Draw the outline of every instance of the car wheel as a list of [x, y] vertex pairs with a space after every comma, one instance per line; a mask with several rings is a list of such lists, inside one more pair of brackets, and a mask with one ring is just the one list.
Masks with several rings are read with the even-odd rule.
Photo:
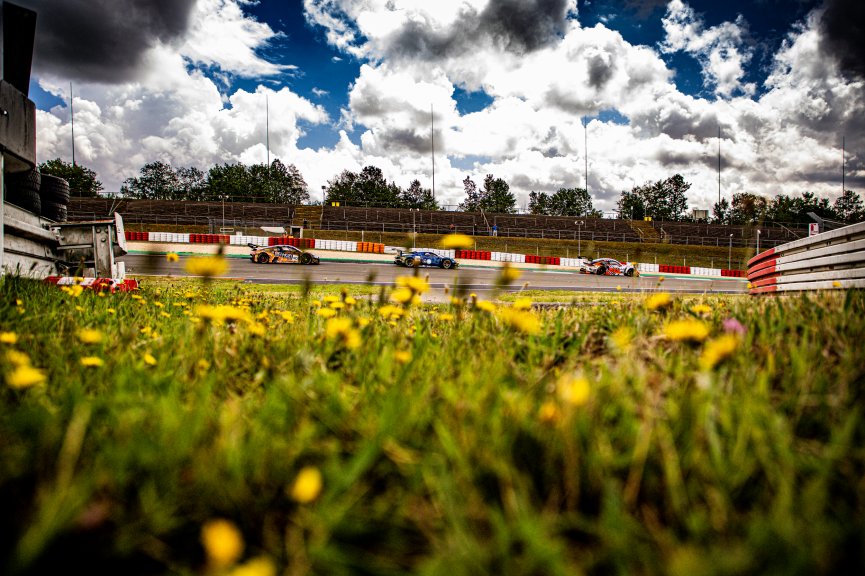
[[632, 277], [634, 274], [634, 269], [632, 268], [630, 268], [625, 271], [625, 275], [629, 277]]
[[256, 257], [256, 262], [260, 263], [261, 264], [267, 263], [269, 260], [267, 253], [261, 252], [263, 253], [259, 253]]
[[605, 275], [607, 270], [605, 266], [601, 265], [602, 266], [599, 266], [596, 272], [597, 275]]
[[444, 259], [441, 264], [442, 268], [446, 269], [450, 269], [453, 265], [453, 261], [452, 261], [448, 259]]
[[312, 260], [312, 256], [310, 254], [306, 253], [302, 253], [300, 257], [300, 263], [303, 264], [310, 264]]

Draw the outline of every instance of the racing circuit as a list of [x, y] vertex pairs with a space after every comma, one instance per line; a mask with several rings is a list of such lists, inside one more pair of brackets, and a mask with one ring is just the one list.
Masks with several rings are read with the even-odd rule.
[[[231, 268], [223, 278], [233, 278], [244, 282], [264, 284], [268, 283], [301, 284], [307, 282], [318, 284], [355, 284], [393, 286], [396, 278], [413, 272], [393, 264], [393, 254], [359, 254], [351, 259], [345, 259], [345, 254], [325, 251], [315, 251], [321, 258], [321, 264], [316, 266], [281, 264], [256, 264], [247, 258], [233, 257], [228, 259]], [[642, 292], [655, 291], [662, 285], [664, 291], [682, 293], [712, 293], [747, 294], [747, 283], [740, 278], [708, 277], [648, 273], [635, 277], [613, 276], [597, 276], [578, 273], [574, 270], [516, 266], [523, 274], [504, 292], [515, 292], [521, 289], [585, 292]], [[448, 270], [426, 267], [418, 269], [420, 275], [429, 277], [430, 291], [423, 296], [426, 302], [447, 302], [448, 291], [456, 290], [466, 293], [475, 293], [482, 298], [489, 298], [496, 289], [495, 285], [501, 263], [491, 262], [481, 265], [461, 262], [459, 268]], [[164, 254], [170, 250], [163, 246], [149, 246], [145, 255], [133, 245], [131, 252], [122, 258], [126, 265], [126, 274], [146, 284], [146, 276], [188, 276], [185, 266], [186, 255], [181, 255], [178, 262], [168, 262]]]

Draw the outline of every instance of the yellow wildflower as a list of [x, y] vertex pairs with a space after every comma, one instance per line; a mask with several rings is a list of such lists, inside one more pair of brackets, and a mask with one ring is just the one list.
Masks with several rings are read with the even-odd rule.
[[339, 297], [332, 295], [327, 295], [322, 298], [322, 301], [329, 304], [335, 302], [339, 301], [340, 299]]
[[291, 498], [297, 502], [303, 504], [310, 503], [317, 499], [321, 492], [323, 487], [323, 478], [319, 469], [312, 466], [306, 466], [298, 474], [290, 491]]
[[96, 329], [87, 328], [79, 331], [78, 334], [79, 341], [85, 344], [97, 344], [101, 342], [103, 338], [102, 332]]
[[740, 339], [734, 334], [725, 334], [708, 342], [704, 348], [699, 361], [700, 367], [704, 370], [710, 370], [725, 359], [729, 357], [735, 352], [739, 345]]
[[317, 308], [322, 306], [322, 302], [318, 300], [314, 300], [311, 302], [311, 306]]
[[46, 379], [45, 373], [41, 370], [28, 365], [20, 365], [11, 372], [6, 375], [6, 382], [9, 387], [17, 389], [27, 388], [35, 385], [43, 383]]
[[630, 349], [633, 338], [633, 332], [631, 328], [626, 326], [622, 326], [617, 329], [610, 335], [610, 339], [617, 349], [621, 351], [626, 352]]
[[472, 238], [463, 234], [450, 234], [445, 236], [440, 243], [440, 247], [446, 249], [470, 249], [474, 244]]
[[369, 318], [365, 317], [361, 317], [357, 318], [357, 323], [359, 328], [365, 328], [371, 321]]
[[354, 306], [357, 302], [357, 301], [354, 297], [350, 296], [346, 296], [344, 299], [345, 304], [348, 306]]
[[188, 258], [185, 265], [186, 270], [190, 275], [207, 277], [220, 276], [224, 275], [228, 272], [229, 266], [227, 260], [221, 256], [196, 256]]
[[553, 402], [547, 400], [539, 409], [538, 416], [541, 422], [548, 424], [555, 423], [560, 417], [561, 413], [557, 405]]
[[248, 325], [248, 330], [250, 334], [254, 336], [261, 337], [265, 336], [267, 331], [265, 326], [262, 324], [257, 322], [253, 322]]
[[580, 406], [585, 404], [589, 400], [591, 389], [588, 381], [583, 375], [565, 374], [558, 379], [556, 386], [558, 394], [561, 400], [567, 404], [573, 406]]
[[383, 305], [378, 311], [380, 315], [384, 318], [389, 319], [399, 319], [405, 315], [405, 310], [397, 306], [391, 305]]
[[330, 308], [322, 308], [316, 311], [316, 313], [319, 316], [325, 318], [332, 318], [337, 315], [337, 311]]
[[429, 289], [429, 285], [426, 279], [415, 276], [401, 276], [396, 278], [396, 282], [397, 286], [410, 289], [414, 293], [419, 294], [426, 293]]
[[202, 371], [206, 371], [210, 368], [211, 364], [208, 360], [202, 358], [198, 360], [197, 365], [198, 369]]
[[83, 292], [84, 288], [79, 284], [75, 284], [70, 286], [62, 286], [60, 290], [64, 292], [75, 298], [79, 297]]
[[237, 322], [241, 321], [248, 322], [252, 321], [249, 312], [240, 308], [228, 305], [198, 305], [195, 310], [196, 315], [201, 318], [212, 322], [215, 324], [220, 324], [224, 322]]
[[6, 352], [6, 359], [13, 365], [17, 367], [25, 366], [29, 366], [31, 363], [30, 359], [28, 355], [17, 350], [11, 349]]
[[661, 292], [652, 295], [646, 299], [644, 306], [649, 310], [660, 310], [669, 307], [672, 303], [671, 295], [665, 292]]
[[330, 308], [337, 310], [344, 309], [345, 307], [345, 303], [341, 301], [337, 301], [330, 303]]
[[294, 321], [294, 316], [292, 312], [288, 311], [281, 311], [280, 314], [281, 318], [288, 323], [293, 323]]
[[498, 282], [500, 284], [509, 284], [517, 280], [521, 277], [522, 273], [520, 270], [510, 265], [510, 263], [506, 262], [502, 266], [500, 272]]
[[839, 288], [842, 286], [840, 282], [836, 280], [832, 282], [832, 286], [835, 288]]
[[479, 300], [475, 303], [475, 307], [480, 310], [491, 313], [495, 312], [496, 307], [494, 303], [487, 301]]
[[166, 260], [171, 263], [179, 261], [179, 257], [178, 253], [170, 252], [166, 254]]
[[325, 334], [328, 339], [337, 339], [349, 349], [354, 349], [360, 346], [361, 341], [359, 332], [354, 328], [351, 320], [347, 318], [332, 318], [326, 321], [325, 330]]
[[7, 344], [11, 344], [13, 345], [17, 343], [18, 339], [17, 334], [13, 332], [0, 332], [0, 343]]
[[454, 319], [454, 315], [450, 313], [442, 313], [440, 314], [439, 315], [439, 319], [446, 322], [448, 321], [452, 321]]
[[671, 340], [678, 341], [704, 341], [709, 334], [709, 327], [703, 322], [696, 320], [682, 320], [672, 321], [665, 326], [664, 331], [665, 336]]
[[412, 356], [411, 352], [406, 350], [399, 350], [394, 352], [394, 358], [398, 363], [405, 364], [411, 360]]
[[201, 529], [201, 539], [207, 557], [210, 563], [216, 567], [225, 568], [232, 566], [242, 555], [244, 548], [244, 543], [242, 535], [234, 523], [224, 519], [210, 520]]
[[80, 364], [85, 367], [100, 367], [104, 365], [104, 361], [100, 358], [95, 356], [89, 356], [80, 358]]
[[518, 310], [527, 310], [531, 309], [532, 305], [531, 298], [523, 297], [516, 300], [513, 305], [513, 309]]
[[710, 306], [700, 303], [702, 304], [697, 304], [691, 307], [691, 312], [697, 315], [704, 316], [710, 314], [712, 310]]
[[273, 561], [267, 557], [264, 556], [252, 559], [232, 569], [229, 576], [276, 576], [277, 570]]
[[160, 316], [166, 318], [170, 318], [171, 316], [171, 314], [163, 311], [164, 312], [160, 312]]
[[502, 308], [499, 313], [501, 319], [512, 328], [518, 331], [526, 334], [535, 335], [541, 333], [541, 326], [540, 322], [536, 316], [530, 312], [523, 311], [510, 308]]
[[153, 355], [149, 353], [145, 353], [143, 357], [143, 359], [144, 363], [151, 366], [155, 366], [157, 364], [157, 360], [156, 359]]
[[108, 313], [113, 315], [116, 314], [116, 309], [112, 308], [108, 308], [107, 311]]
[[400, 287], [393, 291], [390, 296], [390, 299], [401, 304], [406, 304], [411, 302], [414, 296], [414, 292], [410, 289], [406, 287]]
[[163, 308], [164, 306], [165, 305], [161, 302], [156, 302], [152, 303], [158, 308]]

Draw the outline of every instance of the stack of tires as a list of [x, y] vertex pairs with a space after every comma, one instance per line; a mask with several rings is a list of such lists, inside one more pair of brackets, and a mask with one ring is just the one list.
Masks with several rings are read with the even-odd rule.
[[68, 182], [64, 179], [50, 175], [41, 175], [38, 170], [31, 170], [23, 172], [4, 174], [4, 183], [5, 201], [18, 206], [35, 214], [57, 222], [65, 222], [67, 218], [69, 200], [70, 194]]
[[40, 195], [41, 181], [41, 174], [36, 170], [29, 170], [29, 171], [4, 174], [4, 197], [5, 201], [31, 212], [37, 215], [41, 215], [41, 199]]
[[67, 219], [68, 207], [70, 195], [69, 185], [66, 180], [58, 177], [46, 174], [41, 176], [41, 185], [40, 189], [41, 201], [41, 215], [46, 218], [58, 222], [65, 222]]

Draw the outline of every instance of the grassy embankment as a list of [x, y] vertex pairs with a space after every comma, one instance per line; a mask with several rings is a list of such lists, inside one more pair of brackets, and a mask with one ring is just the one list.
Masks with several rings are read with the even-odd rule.
[[[702, 246], [656, 243], [631, 243], [568, 239], [552, 239], [476, 236], [474, 249], [480, 250], [567, 257], [610, 257], [625, 261], [718, 268], [728, 268], [728, 262], [733, 269], [746, 269], [748, 259], [754, 256], [756, 249], [724, 246]], [[412, 238], [403, 233], [393, 233], [349, 231], [329, 231], [312, 229], [303, 231], [307, 237], [323, 239], [378, 242], [394, 246], [412, 247]], [[129, 230], [173, 232], [192, 232], [194, 227], [182, 227], [154, 224], [150, 225], [128, 225]], [[436, 247], [443, 236], [432, 234], [418, 234], [413, 245], [425, 247]], [[250, 229], [243, 232], [249, 235], [266, 235], [259, 229]], [[199, 227], [201, 232], [206, 232], [206, 227]]]
[[673, 299], [660, 291], [644, 295], [595, 295], [584, 305], [549, 311], [480, 302], [433, 306], [400, 304], [424, 286], [420, 278], [405, 280], [404, 290], [356, 299], [331, 287], [304, 295], [301, 288], [166, 280], [149, 282], [138, 295], [98, 296], [5, 277], [0, 302], [0, 570], [8, 575], [81, 571], [123, 574], [545, 574], [839, 574], [865, 571], [865, 348], [865, 294], [859, 291], [778, 298], [691, 296]]

